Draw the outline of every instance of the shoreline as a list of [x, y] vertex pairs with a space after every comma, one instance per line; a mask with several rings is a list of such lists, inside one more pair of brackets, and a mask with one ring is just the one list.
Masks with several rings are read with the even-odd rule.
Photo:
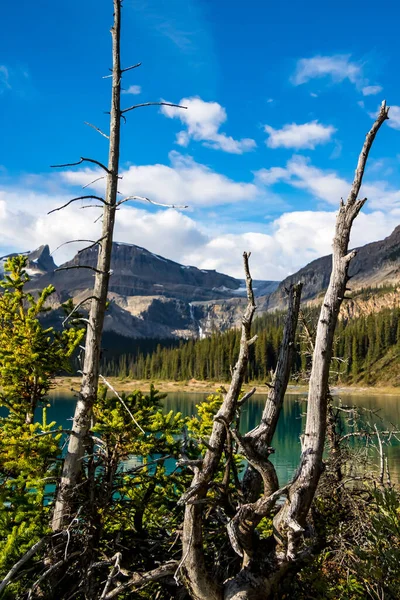
[[[127, 392], [138, 390], [148, 393], [151, 382], [159, 392], [171, 393], [176, 392], [199, 393], [209, 394], [215, 392], [220, 387], [228, 387], [228, 383], [192, 380], [187, 381], [160, 381], [120, 379], [116, 377], [111, 377], [107, 379], [113, 387], [122, 392]], [[332, 394], [336, 395], [340, 394], [345, 395], [363, 393], [369, 393], [400, 396], [400, 387], [358, 386], [336, 386], [331, 389]], [[52, 390], [56, 392], [79, 391], [81, 377], [72, 376], [70, 377], [59, 377], [55, 379], [55, 384]], [[243, 388], [246, 392], [255, 387], [257, 388], [255, 394], [267, 394], [269, 389], [265, 384], [249, 383], [244, 385]], [[308, 385], [299, 385], [289, 384], [287, 390], [286, 394], [306, 394], [308, 390]]]

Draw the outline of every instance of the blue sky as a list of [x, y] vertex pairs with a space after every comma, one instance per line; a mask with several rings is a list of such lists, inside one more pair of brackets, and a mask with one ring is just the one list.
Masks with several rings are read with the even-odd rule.
[[[399, 62], [398, 25], [400, 9], [395, 2], [385, 3], [385, 15], [380, 19], [374, 4], [359, 1], [266, 3], [261, 0], [247, 2], [199, 0], [124, 0], [122, 60], [125, 66], [141, 61], [143, 66], [125, 75], [123, 105], [152, 100], [185, 101], [188, 111], [148, 108], [132, 112], [123, 128], [121, 153], [122, 193], [148, 196], [158, 202], [189, 204], [186, 212], [132, 204], [119, 212], [115, 240], [139, 244], [182, 263], [221, 270], [241, 277], [241, 252], [251, 250], [255, 277], [278, 280], [318, 256], [329, 253], [336, 206], [348, 189], [362, 142], [383, 97], [392, 106], [390, 117], [374, 144], [364, 188], [368, 202], [356, 225], [352, 242], [356, 246], [387, 236], [400, 221], [400, 84], [396, 75]], [[63, 2], [7, 3], [2, 8], [2, 35], [0, 39], [0, 123], [2, 143], [0, 158], [0, 255], [49, 243], [52, 250], [69, 239], [95, 236], [99, 225], [94, 211], [73, 209], [47, 216], [47, 212], [81, 190], [82, 186], [96, 178], [96, 170], [86, 168], [54, 173], [49, 164], [76, 161], [81, 155], [107, 161], [107, 141], [83, 122], [87, 121], [107, 130], [110, 80], [105, 78], [110, 62], [111, 0]], [[66, 246], [53, 254], [57, 263], [67, 259], [79, 246]], [[100, 191], [102, 181], [91, 188]]]

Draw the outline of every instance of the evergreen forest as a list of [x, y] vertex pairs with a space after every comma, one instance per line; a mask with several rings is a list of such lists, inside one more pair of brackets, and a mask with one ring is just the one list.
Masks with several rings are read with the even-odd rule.
[[[106, 338], [105, 345], [110, 344], [110, 352], [104, 351], [103, 368], [107, 375], [135, 379], [187, 381], [191, 379], [224, 382], [230, 381], [231, 368], [234, 364], [240, 347], [240, 330], [233, 329], [223, 333], [215, 333], [207, 339], [182, 341], [160, 340], [132, 340], [121, 338]], [[378, 312], [346, 320], [339, 320], [334, 340], [333, 354], [334, 358], [331, 370], [331, 383], [337, 383], [374, 385], [378, 383], [400, 385], [400, 308], [386, 308]], [[255, 319], [253, 329], [258, 338], [251, 349], [246, 381], [257, 382], [269, 382], [276, 365], [282, 338], [285, 319], [285, 312], [265, 313]], [[306, 382], [311, 365], [311, 359], [303, 324], [314, 330], [318, 314], [318, 308], [304, 309], [303, 320], [299, 326], [291, 372], [292, 382]]]

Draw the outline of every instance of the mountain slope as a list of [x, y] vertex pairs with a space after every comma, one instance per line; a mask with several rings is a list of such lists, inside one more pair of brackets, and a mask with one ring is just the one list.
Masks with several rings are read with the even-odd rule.
[[[203, 270], [190, 266], [185, 266], [152, 253], [145, 249], [134, 245], [114, 243], [112, 253], [112, 268], [109, 291], [110, 305], [105, 317], [105, 330], [133, 338], [183, 338], [208, 336], [215, 330], [224, 330], [240, 325], [244, 306], [246, 302], [244, 281], [210, 270]], [[355, 300], [345, 303], [341, 315], [346, 318], [395, 306], [400, 303], [400, 225], [386, 239], [360, 247], [350, 267], [351, 280], [350, 284]], [[70, 261], [61, 266], [61, 270], [56, 270], [48, 246], [41, 246], [37, 251], [28, 254], [29, 262], [28, 267], [32, 280], [29, 287], [33, 291], [38, 290], [51, 283], [57, 288], [51, 304], [56, 311], [54, 318], [60, 322], [60, 304], [72, 297], [77, 304], [90, 296], [93, 283], [93, 270], [80, 268], [86, 265], [95, 268], [98, 249], [92, 248], [80, 252]], [[258, 308], [257, 314], [286, 308], [286, 289], [292, 282], [303, 281], [303, 302], [319, 302], [322, 294], [329, 284], [332, 256], [326, 256], [312, 262], [280, 283], [268, 281], [253, 281]], [[373, 288], [368, 298], [354, 292], [363, 288]], [[392, 286], [390, 291], [383, 286]]]
[[[192, 266], [185, 266], [152, 253], [145, 249], [134, 245], [113, 243], [109, 292], [110, 305], [105, 317], [105, 330], [114, 332], [130, 337], [198, 337], [210, 332], [215, 326], [230, 327], [234, 325], [241, 311], [242, 300], [246, 293], [244, 281], [219, 273], [214, 270], [202, 270]], [[52, 305], [55, 310], [71, 296], [77, 304], [90, 296], [93, 283], [93, 270], [81, 268], [85, 266], [95, 267], [97, 260], [97, 248], [90, 248], [78, 253], [72, 260], [62, 265], [59, 270], [50, 269], [41, 276], [30, 283], [29, 288], [33, 291], [41, 289], [45, 286], [51, 284], [56, 288], [56, 293], [52, 300]], [[255, 291], [262, 295], [277, 288], [278, 282], [254, 281]], [[210, 322], [208, 316], [209, 306], [215, 303], [223, 307]], [[218, 314], [223, 314], [222, 323], [218, 321]]]
[[[357, 249], [357, 254], [351, 263], [349, 273], [351, 277], [349, 285], [352, 291], [368, 287], [378, 287], [384, 285], [395, 285], [400, 283], [400, 225], [390, 235], [381, 241], [371, 243]], [[260, 299], [260, 310], [271, 310], [285, 308], [286, 304], [286, 294], [285, 290], [291, 283], [303, 282], [302, 301], [309, 301], [318, 297], [328, 286], [332, 264], [332, 256], [330, 255], [315, 260], [281, 282], [274, 292]]]

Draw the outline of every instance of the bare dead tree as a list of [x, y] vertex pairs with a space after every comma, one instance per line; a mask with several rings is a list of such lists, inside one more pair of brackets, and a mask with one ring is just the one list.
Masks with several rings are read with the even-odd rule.
[[[77, 162], [54, 166], [63, 167], [89, 162], [96, 165], [105, 172], [106, 190], [104, 199], [94, 195], [79, 197], [100, 201], [103, 209], [102, 218], [102, 229], [100, 238], [91, 245], [98, 245], [97, 267], [92, 269], [96, 273], [88, 320], [81, 388], [76, 408], [72, 430], [73, 434], [70, 438], [60, 483], [58, 488], [52, 523], [53, 531], [61, 530], [73, 511], [72, 505], [77, 481], [82, 469], [82, 463], [91, 423], [92, 408], [96, 400], [99, 380], [99, 361], [104, 318], [109, 283], [113, 235], [116, 211], [118, 207], [117, 199], [118, 191], [121, 118], [125, 120], [125, 113], [143, 105], [121, 109], [121, 84], [123, 73], [139, 66], [139, 64], [125, 69], [121, 68], [120, 46], [121, 30], [121, 12], [122, 0], [113, 0], [114, 12], [114, 21], [111, 29], [112, 41], [112, 85], [109, 136], [93, 125], [88, 124], [109, 140], [108, 166], [94, 159], [82, 157]], [[60, 209], [79, 199], [75, 198]], [[142, 106], [154, 104], [169, 104], [167, 103], [149, 103]]]
[[[241, 437], [238, 431], [233, 432], [245, 457], [249, 462], [242, 484], [243, 503], [231, 521], [228, 530], [232, 545], [236, 552], [243, 557], [243, 564], [248, 564], [255, 551], [254, 529], [262, 519], [263, 513], [262, 506], [266, 499], [276, 492], [279, 487], [278, 478], [273, 465], [268, 458], [275, 451], [271, 446], [281, 411], [291, 372], [292, 363], [301, 298], [302, 283], [291, 285], [288, 291], [288, 310], [278, 360], [260, 422], [252, 431]], [[257, 503], [262, 490], [263, 495], [261, 501]]]
[[[323, 466], [322, 458], [326, 434], [327, 418], [328, 381], [335, 327], [349, 278], [348, 271], [350, 262], [357, 252], [348, 250], [352, 224], [366, 201], [358, 197], [369, 153], [377, 132], [388, 117], [388, 109], [383, 101], [376, 120], [367, 135], [360, 154], [354, 180], [346, 203], [341, 202], [337, 217], [333, 245], [333, 261], [331, 277], [321, 310], [316, 334], [309, 388], [306, 424], [299, 467], [292, 481], [282, 488], [277, 489], [277, 481], [267, 464], [269, 448], [260, 443], [258, 451], [242, 437], [231, 426], [238, 403], [238, 375], [246, 366], [250, 339], [249, 318], [251, 323], [253, 299], [246, 255], [245, 264], [249, 304], [243, 320], [240, 354], [229, 391], [215, 419], [207, 451], [201, 466], [195, 466], [192, 485], [182, 499], [185, 504], [182, 557], [180, 568], [185, 586], [194, 600], [268, 600], [289, 570], [298, 568], [314, 550], [312, 544], [301, 550], [300, 545], [310, 507], [315, 495]], [[233, 436], [252, 467], [261, 475], [265, 493], [251, 503], [241, 506], [228, 526], [231, 542], [235, 551], [243, 557], [242, 567], [236, 575], [220, 582], [206, 564], [203, 542], [203, 508], [209, 487], [216, 474], [228, 434]], [[247, 533], [251, 534], [258, 519], [273, 515], [276, 503], [284, 495], [287, 500], [279, 510], [275, 510], [273, 539], [255, 557]], [[279, 413], [272, 403], [267, 403], [263, 415], [271, 424]], [[257, 431], [263, 431], [263, 422]], [[270, 438], [265, 434], [263, 443]], [[270, 425], [265, 431], [274, 430]]]
[[221, 596], [221, 585], [207, 569], [203, 547], [203, 503], [207, 494], [209, 486], [216, 474], [224, 448], [228, 429], [234, 417], [248, 364], [250, 346], [256, 341], [257, 336], [251, 337], [251, 325], [256, 308], [252, 286], [252, 281], [249, 269], [249, 254], [243, 253], [248, 303], [242, 319], [241, 338], [239, 356], [233, 371], [232, 380], [228, 391], [225, 396], [221, 407], [215, 417], [211, 435], [208, 443], [208, 447], [201, 465], [194, 467], [194, 475], [190, 488], [181, 500], [185, 505], [182, 545], [182, 560], [180, 564], [180, 572], [191, 597], [195, 600], [219, 600]]
[[306, 423], [299, 475], [290, 490], [288, 499], [283, 508], [275, 518], [274, 523], [278, 533], [279, 556], [286, 560], [293, 560], [296, 556], [298, 547], [312, 501], [314, 497], [323, 466], [322, 459], [326, 431], [328, 388], [328, 382], [334, 334], [340, 309], [349, 279], [348, 271], [350, 263], [357, 251], [348, 251], [350, 236], [353, 223], [367, 199], [357, 199], [359, 194], [369, 153], [377, 133], [388, 116], [389, 109], [383, 101], [373, 126], [367, 134], [359, 158], [353, 182], [346, 202], [341, 201], [336, 223], [333, 244], [332, 270], [329, 285], [323, 301], [317, 328], [309, 388]]

